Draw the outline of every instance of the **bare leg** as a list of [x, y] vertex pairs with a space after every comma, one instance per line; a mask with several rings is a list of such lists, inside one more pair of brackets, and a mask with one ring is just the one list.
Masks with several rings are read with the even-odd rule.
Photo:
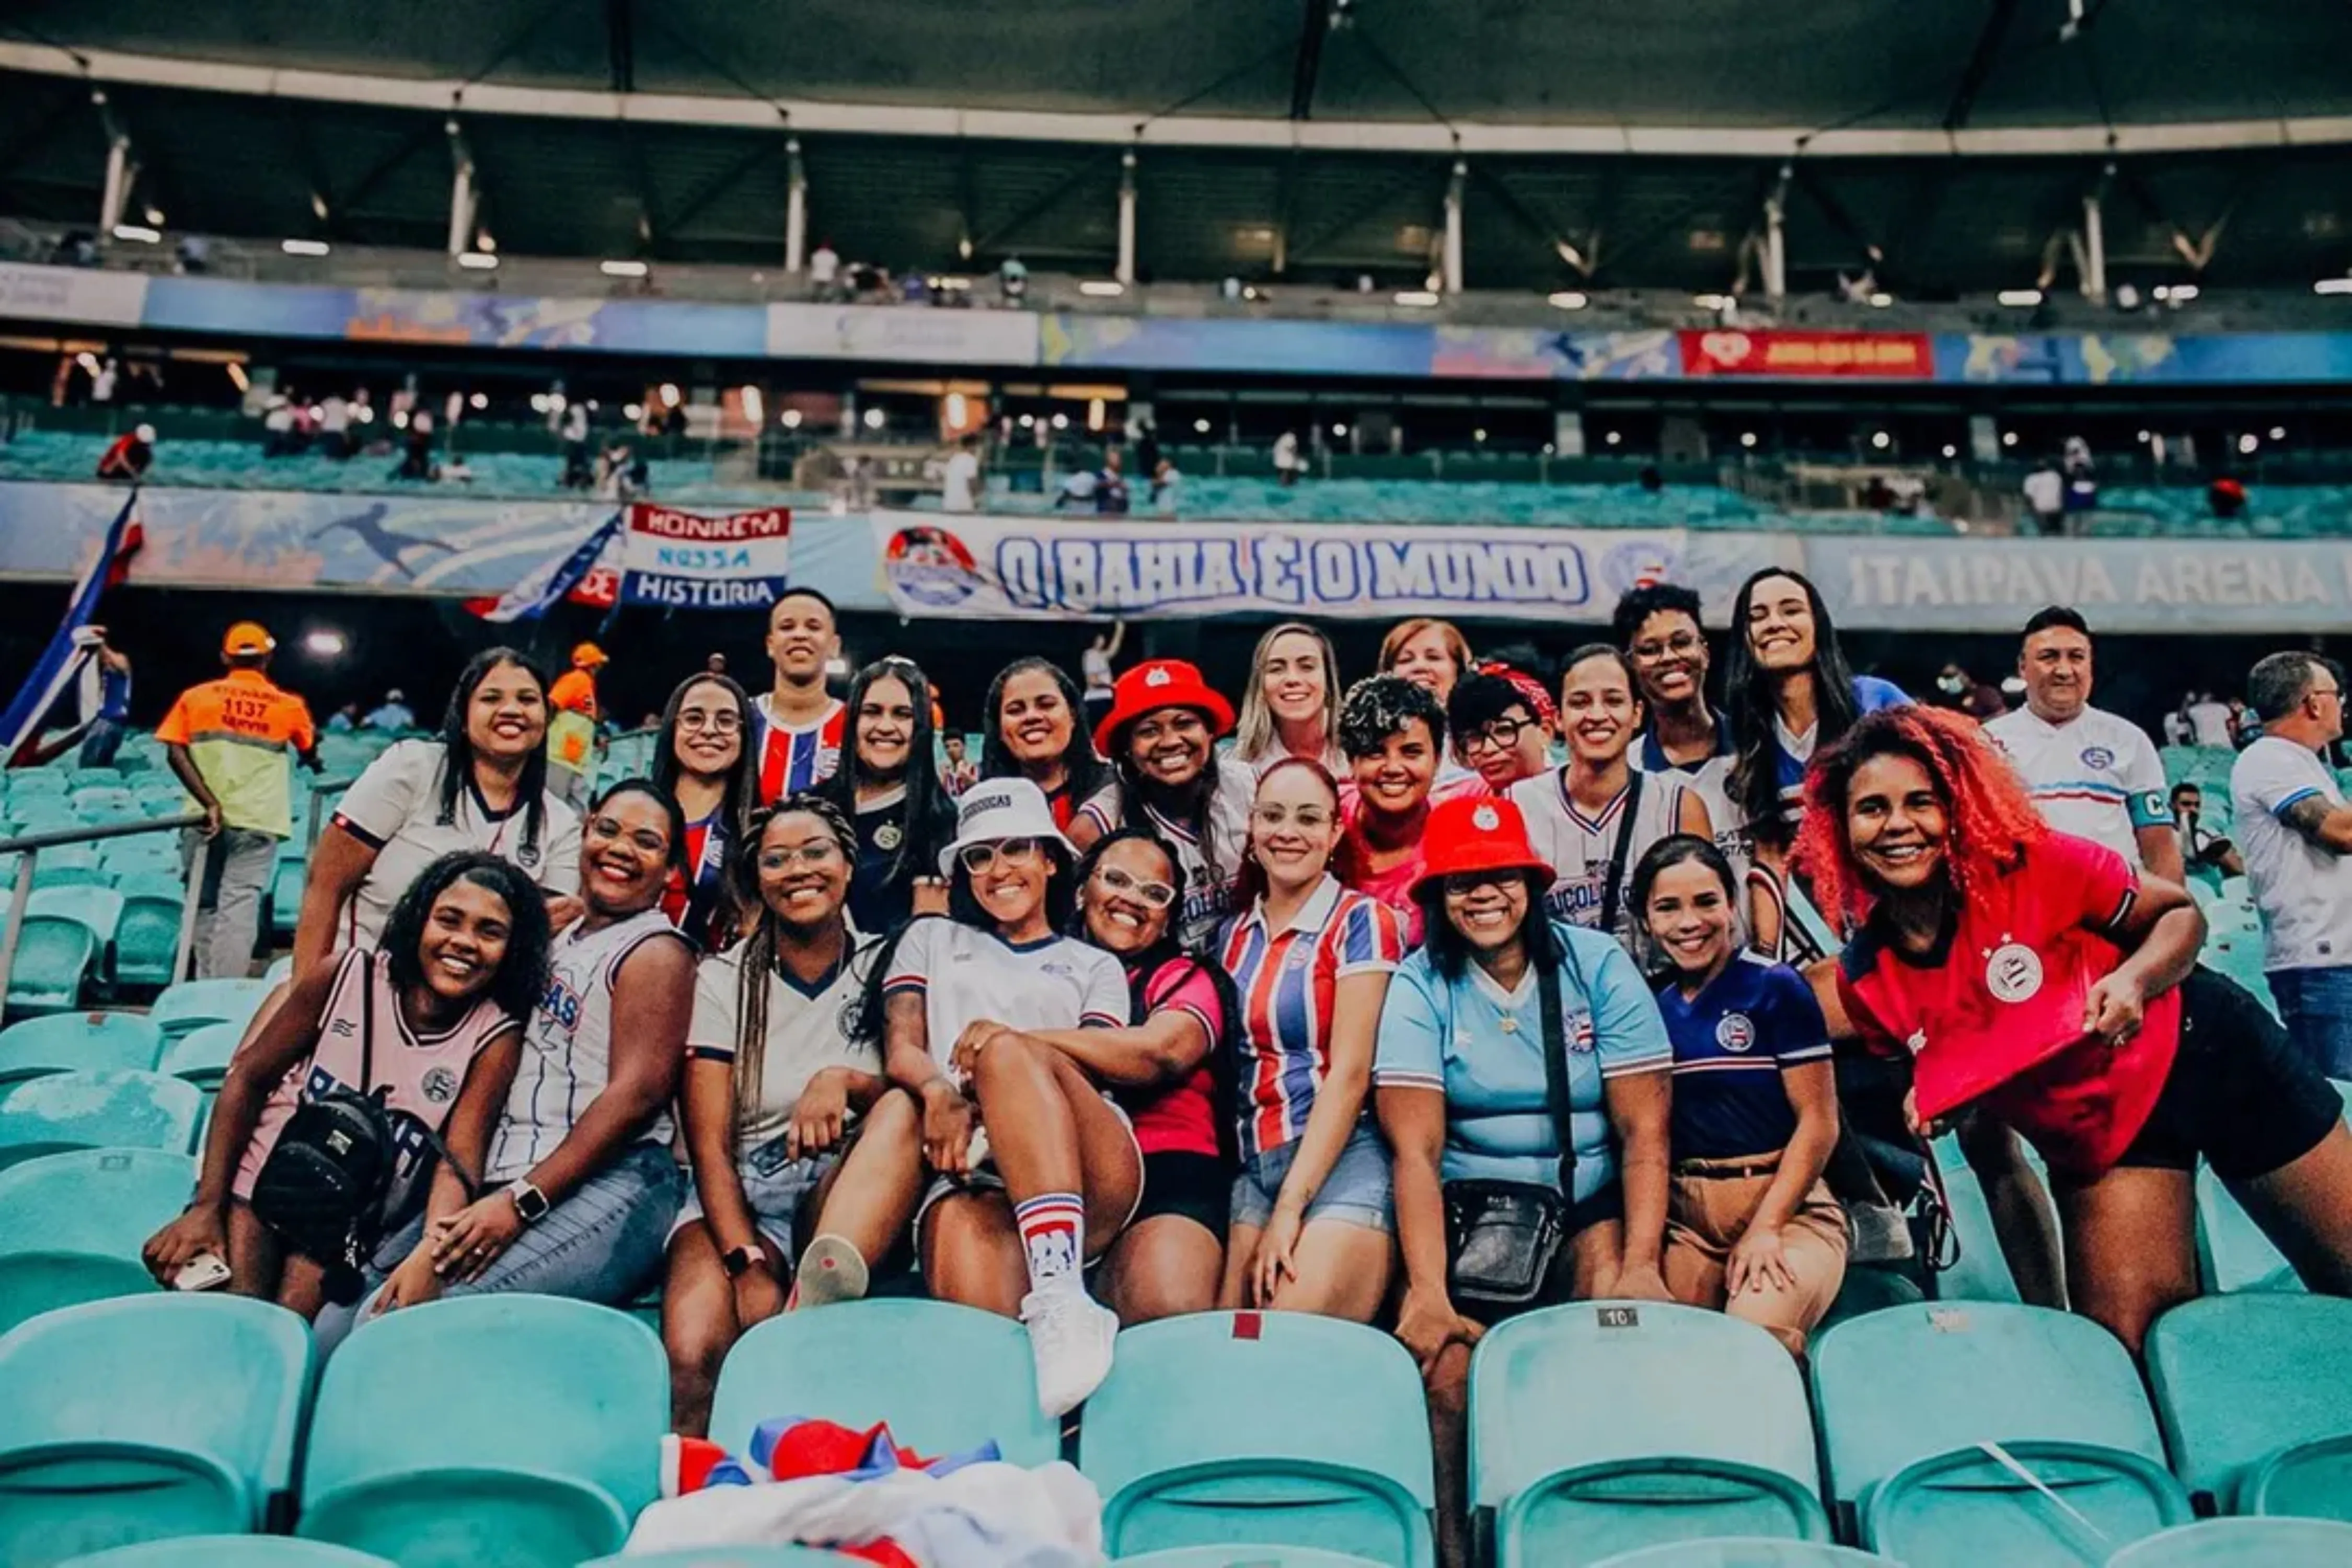
[[911, 1096], [896, 1089], [885, 1094], [866, 1114], [845, 1156], [825, 1176], [814, 1197], [814, 1222], [806, 1233], [837, 1235], [856, 1247], [869, 1267], [879, 1265], [911, 1220], [924, 1190], [925, 1173], [921, 1149], [919, 1112]]
[[2023, 1302], [2063, 1310], [2067, 1306], [2067, 1274], [2061, 1265], [2061, 1242], [2056, 1216], [2044, 1186], [2025, 1158], [2021, 1143], [2007, 1124], [1984, 1114], [1972, 1115], [1958, 1131], [1961, 1148], [1984, 1193], [2000, 1248]]
[[285, 1251], [277, 1235], [258, 1219], [246, 1202], [232, 1198], [227, 1210], [226, 1235], [231, 1278], [226, 1289], [236, 1295], [274, 1301], [284, 1268]]
[[1572, 1300], [1603, 1299], [1612, 1290], [1622, 1264], [1622, 1222], [1614, 1218], [1596, 1221], [1576, 1234], [1569, 1244], [1570, 1295]]
[[1223, 1270], [1223, 1248], [1216, 1236], [1196, 1221], [1180, 1215], [1163, 1214], [1141, 1221], [1118, 1237], [1102, 1268], [1100, 1286], [1104, 1301], [1118, 1311], [1123, 1327], [1214, 1308]]
[[2112, 1331], [2137, 1358], [2148, 1328], [2166, 1310], [2198, 1295], [2194, 1240], [2194, 1184], [2189, 1172], [2151, 1167], [2117, 1167], [2085, 1184], [2063, 1183], [2060, 1189], [2065, 1232], [2067, 1278], [2074, 1282], [2074, 1309]]
[[305, 1256], [295, 1254], [286, 1258], [276, 1296], [277, 1303], [309, 1321], [314, 1320], [325, 1304], [325, 1269], [318, 1262]]
[[740, 1336], [732, 1287], [706, 1223], [698, 1221], [683, 1227], [670, 1244], [662, 1301], [662, 1334], [671, 1370], [672, 1427], [682, 1436], [706, 1436], [717, 1379], [725, 1356]]
[[1394, 1239], [1386, 1232], [1340, 1220], [1308, 1220], [1294, 1250], [1298, 1273], [1279, 1285], [1270, 1305], [1276, 1310], [1311, 1312], [1369, 1324], [1385, 1300], [1395, 1255]]
[[2352, 1297], [2352, 1134], [2340, 1121], [2326, 1139], [2289, 1164], [2251, 1181], [2232, 1184], [2231, 1189], [2266, 1234], [2286, 1256], [2307, 1288], [2314, 1293]]
[[1442, 1351], [1423, 1377], [1432, 1441], [1435, 1488], [1438, 1558], [1443, 1568], [1468, 1568], [1471, 1543], [1468, 1516], [1466, 1436], [1467, 1386], [1472, 1348], [1453, 1342]]
[[1047, 1193], [1078, 1193], [1086, 1199], [1087, 1253], [1099, 1256], [1132, 1212], [1140, 1186], [1139, 1154], [1125, 1122], [1066, 1056], [1022, 1039], [1000, 1036], [981, 1055], [971, 1086], [989, 1135], [991, 1153], [1014, 1205]]
[[1240, 1223], [1231, 1226], [1226, 1244], [1223, 1272], [1217, 1294], [1217, 1308], [1223, 1310], [1239, 1310], [1248, 1306], [1247, 1291], [1249, 1276], [1263, 1233], [1263, 1226]]
[[925, 1215], [918, 1239], [925, 1281], [932, 1297], [1018, 1319], [1028, 1286], [1024, 1255], [1010, 1202], [1001, 1191], [957, 1192], [939, 1199]]

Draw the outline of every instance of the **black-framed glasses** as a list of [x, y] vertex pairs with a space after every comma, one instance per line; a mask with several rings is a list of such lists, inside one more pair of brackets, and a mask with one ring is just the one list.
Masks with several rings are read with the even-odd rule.
[[1654, 665], [1670, 657], [1687, 658], [1698, 653], [1704, 647], [1704, 639], [1696, 633], [1683, 631], [1672, 635], [1662, 641], [1652, 639], [1635, 643], [1629, 651], [1631, 659], [1637, 665]]
[[1516, 746], [1523, 733], [1537, 723], [1533, 719], [1516, 719], [1507, 717], [1495, 720], [1479, 729], [1465, 732], [1460, 742], [1465, 753], [1486, 745], [1507, 751]]
[[1507, 887], [1523, 875], [1518, 869], [1507, 868], [1447, 874], [1442, 880], [1444, 892], [1450, 897], [1466, 897], [1486, 889]]

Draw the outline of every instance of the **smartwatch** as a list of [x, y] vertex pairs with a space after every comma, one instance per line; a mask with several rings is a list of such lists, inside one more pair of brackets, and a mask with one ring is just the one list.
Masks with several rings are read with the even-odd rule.
[[544, 1194], [525, 1177], [516, 1180], [506, 1190], [513, 1201], [518, 1215], [526, 1226], [536, 1223], [549, 1212], [551, 1205]]
[[722, 1254], [721, 1260], [725, 1273], [730, 1279], [739, 1278], [747, 1273], [764, 1258], [764, 1249], [757, 1243], [741, 1245], [729, 1249]]

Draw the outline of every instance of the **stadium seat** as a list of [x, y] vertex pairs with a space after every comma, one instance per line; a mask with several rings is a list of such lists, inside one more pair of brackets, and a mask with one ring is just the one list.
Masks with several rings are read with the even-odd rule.
[[2168, 1311], [2149, 1333], [2146, 1355], [2149, 1383], [2177, 1474], [2192, 1493], [2209, 1496], [2221, 1512], [2318, 1516], [2352, 1522], [2352, 1300], [2326, 1297], [2250, 1293], [2202, 1298]]
[[1936, 1291], [1940, 1300], [2018, 1302], [2021, 1298], [1997, 1236], [1982, 1184], [1967, 1161], [1955, 1133], [1946, 1132], [1934, 1142], [1934, 1153], [1950, 1207], [1950, 1222], [1959, 1253], [1955, 1266], [1935, 1276]]
[[1763, 1330], [1718, 1312], [1647, 1302], [1639, 1304], [1580, 1303], [1517, 1316], [1489, 1331], [1473, 1356], [1470, 1388], [1469, 1496], [1480, 1520], [1491, 1519], [1498, 1564], [1581, 1564], [1648, 1545], [1725, 1535], [1830, 1540], [1802, 1377], [1789, 1352]]
[[2198, 1257], [2202, 1285], [2208, 1293], [2263, 1292], [2300, 1292], [2305, 1288], [2288, 1262], [2208, 1165], [2200, 1163], [2195, 1175]]
[[0, 1333], [47, 1310], [113, 1297], [148, 1293], [158, 1288], [139, 1258], [146, 1239], [183, 1210], [195, 1184], [196, 1163], [188, 1154], [161, 1151], [100, 1149], [53, 1154], [0, 1169]]
[[78, 920], [27, 914], [24, 920], [7, 983], [5, 1009], [17, 1014], [69, 1011], [82, 1006], [84, 987], [99, 971], [103, 949], [90, 928]]
[[150, 1149], [183, 1154], [191, 1151], [203, 1108], [203, 1094], [192, 1084], [148, 1071], [75, 1071], [41, 1076], [0, 1089], [0, 1168], [40, 1156], [78, 1149], [108, 1148]]
[[120, 985], [159, 988], [172, 984], [185, 903], [185, 888], [176, 872], [140, 872], [121, 877], [115, 889], [123, 898], [123, 910], [115, 941], [115, 978]]
[[876, 1300], [848, 1310], [816, 1310], [777, 1316], [754, 1327], [729, 1352], [715, 1391], [711, 1435], [732, 1448], [741, 1448], [761, 1422], [791, 1414], [828, 1420], [861, 1429], [887, 1420], [897, 1441], [929, 1456], [968, 1451], [992, 1438], [1008, 1462], [1037, 1466], [1060, 1457], [1059, 1427], [1038, 1409], [1031, 1349], [1019, 1324], [989, 1312], [929, 1300]]
[[47, 887], [37, 888], [27, 899], [27, 919], [56, 918], [78, 921], [90, 931], [102, 951], [115, 941], [123, 909], [123, 899], [111, 886], [68, 888]]
[[1859, 1543], [1919, 1568], [2077, 1568], [2093, 1542], [2108, 1550], [2192, 1517], [2186, 1490], [2165, 1468], [2163, 1446], [2132, 1359], [2106, 1331], [2084, 1318], [2030, 1306], [1970, 1302], [1893, 1308], [1841, 1324], [1813, 1342], [1813, 1390], [1832, 1494], [1841, 1510], [1852, 1510]]
[[274, 868], [268, 894], [272, 933], [278, 941], [290, 941], [298, 923], [307, 869], [305, 863], [299, 858], [292, 859], [280, 859]]
[[281, 1537], [242, 1535], [225, 1535], [178, 1539], [120, 1548], [73, 1560], [62, 1568], [398, 1568], [390, 1560], [324, 1543]]
[[[111, 886], [111, 875], [106, 871], [96, 848], [87, 844], [65, 844], [40, 851], [35, 867], [34, 889], [94, 886]], [[70, 817], [57, 826], [81, 826], [79, 819]]]
[[1244, 1545], [1213, 1545], [1172, 1549], [1118, 1558], [1112, 1568], [1382, 1568], [1374, 1560], [1310, 1547]]
[[657, 1495], [660, 1441], [668, 1426], [668, 1365], [658, 1337], [624, 1314], [582, 1301], [520, 1294], [488, 1294], [405, 1308], [362, 1325], [337, 1350], [320, 1386], [305, 1460], [299, 1534], [393, 1557], [406, 1568], [463, 1568], [493, 1562], [506, 1568], [563, 1568], [620, 1549], [633, 1517]]
[[257, 1531], [278, 1513], [290, 1480], [313, 1355], [308, 1328], [299, 1317], [272, 1304], [215, 1293], [194, 1298], [146, 1297], [96, 1302], [46, 1314], [0, 1338], [0, 1559], [14, 1568], [45, 1568], [82, 1554], [144, 1541]]
[[1759, 1537], [1720, 1539], [1677, 1542], [1633, 1551], [1605, 1559], [1593, 1568], [1903, 1568], [1897, 1560], [1858, 1550], [1827, 1543]]
[[292, 974], [292, 957], [289, 954], [279, 956], [271, 963], [266, 970], [263, 978], [266, 984], [273, 987], [285, 983], [290, 979]]
[[246, 1025], [209, 1025], [173, 1038], [163, 1047], [154, 1070], [189, 1081], [210, 1095], [217, 1093]]
[[2106, 1568], [2337, 1568], [2352, 1561], [2352, 1525], [2329, 1520], [2264, 1518], [2210, 1520], [2165, 1531], [2128, 1546], [2107, 1559]]
[[258, 1008], [271, 989], [265, 981], [243, 978], [219, 978], [179, 982], [170, 986], [156, 998], [151, 1015], [168, 1038], [210, 1024], [229, 1023], [243, 1026]]
[[148, 1017], [128, 1012], [95, 1012], [51, 1015], [13, 1025], [0, 1031], [0, 1085], [47, 1073], [78, 1070], [148, 1070], [154, 1068], [163, 1044], [162, 1033]]
[[1104, 1547], [1114, 1555], [1181, 1546], [1255, 1544], [1316, 1546], [1415, 1568], [1435, 1560], [1431, 1523], [1434, 1489], [1421, 1379], [1411, 1357], [1391, 1336], [1354, 1323], [1294, 1312], [1207, 1312], [1144, 1324], [1118, 1335], [1112, 1372], [1084, 1408], [1079, 1466], [1105, 1496]]

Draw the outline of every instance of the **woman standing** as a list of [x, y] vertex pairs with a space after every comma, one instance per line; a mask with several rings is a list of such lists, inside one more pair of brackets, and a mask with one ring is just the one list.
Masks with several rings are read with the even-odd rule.
[[1252, 657], [1250, 678], [1244, 696], [1235, 733], [1234, 755], [1259, 774], [1285, 757], [1304, 757], [1337, 773], [1343, 763], [1335, 742], [1339, 705], [1336, 657], [1326, 634], [1306, 623], [1289, 622], [1275, 626], [1259, 639]]
[[[980, 770], [982, 778], [1025, 777], [1045, 793], [1058, 828], [1067, 831], [1078, 807], [1111, 781], [1081, 719], [1080, 692], [1067, 673], [1048, 660], [1032, 657], [1010, 664], [991, 683], [983, 707], [986, 716]], [[1112, 689], [1107, 656], [1102, 671], [1101, 707], [1108, 713]]]
[[1925, 1130], [1970, 1106], [1990, 1112], [2034, 1144], [2049, 1165], [2062, 1217], [2071, 1303], [2138, 1351], [2149, 1324], [2169, 1306], [2196, 1295], [2194, 1171], [2207, 1161], [2315, 1293], [2352, 1295], [2352, 1141], [2332, 1087], [2292, 1047], [2266, 1010], [2233, 983], [2194, 965], [2205, 921], [2179, 886], [2138, 873], [2114, 851], [2048, 829], [2014, 773], [1971, 720], [1908, 704], [1864, 718], [1810, 775], [1797, 863], [1812, 876], [1825, 908], [1860, 925], [1843, 954], [1810, 973], [1833, 1035], [1855, 1037], [1910, 1069], [1910, 1114]]
[[758, 797], [747, 742], [751, 721], [749, 696], [737, 682], [723, 674], [701, 673], [688, 678], [672, 691], [662, 713], [653, 763], [653, 782], [677, 801], [686, 820], [685, 868], [672, 879], [664, 894], [662, 910], [702, 952], [716, 952], [731, 943], [740, 914], [727, 870], [736, 845], [740, 844]]
[[1629, 662], [1614, 647], [1592, 643], [1572, 652], [1562, 670], [1560, 711], [1571, 757], [1566, 766], [1513, 785], [1509, 797], [1518, 805], [1538, 854], [1554, 868], [1555, 880], [1544, 898], [1549, 918], [1602, 931], [1631, 949], [1636, 922], [1624, 889], [1633, 868], [1652, 845], [1676, 832], [1708, 837], [1713, 829], [1701, 796], [1669, 775], [1643, 774], [1631, 768], [1627, 752], [1640, 732], [1643, 712]]
[[1444, 711], [1428, 689], [1397, 676], [1376, 675], [1351, 686], [1340, 709], [1338, 738], [1350, 767], [1342, 793], [1346, 831], [1336, 860], [1343, 884], [1377, 900], [1398, 914], [1407, 948], [1418, 947], [1423, 940], [1420, 908], [1411, 894], [1425, 861], [1425, 837], [1432, 792], [1444, 747]]
[[924, 1279], [934, 1296], [1020, 1318], [1030, 1331], [1041, 1407], [1055, 1417], [1080, 1403], [1108, 1372], [1118, 1319], [1087, 1294], [1081, 1265], [1105, 1249], [1134, 1212], [1140, 1181], [1139, 1152], [1128, 1121], [1069, 1056], [1035, 1037], [1041, 1032], [1125, 1027], [1130, 1016], [1127, 978], [1112, 955], [1060, 934], [1073, 913], [1072, 854], [1036, 785], [1013, 779], [984, 782], [961, 801], [956, 835], [939, 862], [951, 879], [949, 918], [924, 918], [908, 926], [881, 960], [863, 1029], [881, 1042], [887, 1076], [919, 1105], [921, 1156], [936, 1177], [915, 1222]]
[[[1550, 766], [1550, 744], [1558, 718], [1551, 698], [1534, 677], [1501, 665], [1490, 665], [1468, 675], [1454, 687], [1446, 707], [1447, 726], [1454, 738], [1454, 754], [1464, 772], [1491, 795], [1504, 795], [1521, 781], [1540, 777]], [[1440, 784], [1449, 782], [1441, 773]]]
[[1388, 1162], [1366, 1110], [1380, 1011], [1403, 948], [1398, 921], [1385, 905], [1343, 889], [1328, 868], [1341, 834], [1338, 785], [1318, 764], [1293, 758], [1278, 763], [1260, 780], [1248, 829], [1247, 910], [1226, 921], [1214, 947], [1239, 995], [1240, 1173], [1234, 1182], [1221, 1305], [1312, 1311], [1368, 1323], [1383, 1301], [1391, 1270], [1391, 1203]]
[[1140, 826], [1175, 848], [1188, 891], [1176, 921], [1180, 942], [1195, 948], [1211, 937], [1234, 907], [1242, 874], [1255, 776], [1246, 765], [1215, 754], [1214, 744], [1234, 723], [1231, 704], [1205, 683], [1195, 666], [1181, 660], [1152, 660], [1127, 670], [1115, 684], [1113, 707], [1095, 733], [1097, 749], [1114, 760], [1113, 782], [1084, 803], [1071, 825], [1071, 838], [1081, 851], [1120, 826]]
[[1473, 668], [1472, 652], [1463, 634], [1451, 622], [1427, 617], [1412, 617], [1398, 624], [1383, 637], [1376, 666], [1377, 673], [1396, 675], [1429, 690], [1442, 706], [1449, 700], [1455, 684]]
[[953, 830], [954, 805], [934, 766], [932, 701], [929, 683], [914, 662], [893, 655], [864, 667], [854, 679], [846, 700], [849, 737], [840, 766], [818, 787], [856, 826], [857, 851], [848, 898], [849, 916], [862, 933], [887, 934], [903, 927], [928, 896], [927, 912], [939, 912], [940, 879], [934, 869], [940, 847]]
[[1759, 1323], [1801, 1358], [1809, 1332], [1829, 1310], [1843, 1282], [1849, 1246], [1848, 1219], [1821, 1178], [1840, 1134], [1837, 1092], [1826, 1022], [1805, 981], [1793, 971], [1741, 948], [1737, 936], [1737, 881], [1730, 862], [1706, 839], [1677, 835], [1651, 847], [1633, 873], [1632, 900], [1663, 968], [1656, 993], [1674, 1052], [1671, 1143], [1674, 1163], [1664, 1261], [1664, 1278], [1677, 1300]]
[[[1626, 952], [1604, 935], [1546, 918], [1541, 900], [1553, 874], [1530, 845], [1518, 809], [1507, 800], [1459, 798], [1432, 810], [1428, 862], [1418, 888], [1429, 945], [1405, 962], [1379, 1021], [1377, 1111], [1393, 1155], [1397, 1223], [1407, 1283], [1396, 1333], [1420, 1363], [1428, 1394], [1444, 1561], [1464, 1562], [1468, 1354], [1486, 1322], [1573, 1298], [1671, 1299], [1660, 1268], [1667, 1202], [1670, 1047], [1651, 994]], [[1550, 1218], [1554, 1252], [1538, 1248], [1531, 1222], [1538, 1210]]]
[[800, 795], [765, 814], [730, 868], [742, 906], [756, 912], [743, 942], [699, 965], [688, 1038], [682, 1114], [694, 1182], [669, 1237], [662, 1327], [672, 1366], [674, 1430], [696, 1436], [706, 1430], [719, 1369], [740, 1333], [783, 1309], [796, 1258], [809, 1284], [803, 1305], [863, 1294], [867, 1268], [880, 1259], [903, 1226], [903, 1205], [834, 1204], [824, 1216], [834, 1227], [831, 1246], [801, 1247], [861, 1118], [887, 1092], [878, 1052], [849, 1032], [874, 952], [850, 931], [845, 914], [856, 836], [837, 807], [815, 795]]

